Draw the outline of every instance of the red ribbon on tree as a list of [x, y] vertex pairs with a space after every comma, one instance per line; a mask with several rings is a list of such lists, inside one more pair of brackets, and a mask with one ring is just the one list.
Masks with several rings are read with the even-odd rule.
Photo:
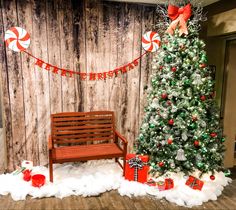
[[167, 32], [172, 35], [173, 35], [174, 32], [177, 26], [179, 25], [179, 33], [180, 35], [184, 34], [188, 34], [187, 25], [186, 23], [187, 21], [191, 16], [191, 4], [188, 4], [184, 7], [178, 7], [173, 5], [169, 5], [168, 8], [168, 15], [169, 17], [172, 21], [166, 32]]

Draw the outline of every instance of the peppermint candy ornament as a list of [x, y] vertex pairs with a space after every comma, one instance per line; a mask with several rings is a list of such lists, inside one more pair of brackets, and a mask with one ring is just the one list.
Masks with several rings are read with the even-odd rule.
[[18, 52], [23, 51], [29, 47], [30, 43], [30, 36], [28, 32], [24, 29], [20, 27], [13, 27], [8, 30], [7, 30], [5, 34], [5, 38], [6, 46], [10, 48], [12, 50], [16, 52]]
[[142, 36], [142, 46], [145, 51], [154, 52], [158, 50], [161, 44], [161, 39], [158, 33], [151, 31], [147, 32]]

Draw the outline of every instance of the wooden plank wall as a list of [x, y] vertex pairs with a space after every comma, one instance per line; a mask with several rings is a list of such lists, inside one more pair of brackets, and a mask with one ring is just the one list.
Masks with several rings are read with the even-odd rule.
[[1, 4], [0, 23], [0, 65], [2, 86], [3, 112], [4, 123], [6, 132], [7, 160], [8, 170], [13, 170], [24, 159], [34, 160], [34, 164], [47, 164], [47, 137], [50, 131], [50, 114], [63, 111], [115, 110], [117, 127], [122, 134], [128, 138], [130, 152], [137, 136], [143, 113], [145, 98], [143, 89], [148, 83], [151, 72], [150, 67], [151, 55], [143, 57], [138, 67], [126, 74], [103, 81], [81, 81], [78, 77], [68, 78], [53, 74], [34, 66], [34, 60], [23, 53], [15, 53], [5, 47], [3, 42], [4, 32], [11, 27], [18, 26], [25, 28], [31, 34], [31, 43], [28, 51], [34, 55], [54, 65], [80, 72], [102, 72], [126, 64], [143, 53], [141, 46], [141, 37], [144, 32], [154, 29], [155, 12], [156, 6], [89, 0], [80, 1], [74, 0], [7, 0], [0, 0]]

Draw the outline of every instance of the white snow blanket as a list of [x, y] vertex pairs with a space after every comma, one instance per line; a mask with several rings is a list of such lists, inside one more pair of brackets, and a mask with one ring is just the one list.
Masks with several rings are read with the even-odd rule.
[[[28, 194], [35, 198], [49, 197], [54, 196], [60, 198], [72, 195], [91, 196], [98, 195], [106, 191], [117, 190], [123, 196], [138, 196], [151, 195], [159, 199], [163, 198], [178, 205], [191, 207], [196, 205], [200, 205], [209, 200], [216, 200], [218, 196], [222, 193], [224, 186], [231, 182], [231, 179], [226, 177], [223, 172], [215, 172], [215, 180], [213, 181], [209, 178], [211, 174], [206, 174], [200, 179], [205, 182], [202, 191], [194, 190], [187, 186], [185, 184], [187, 178], [180, 173], [169, 173], [168, 177], [174, 179], [174, 188], [166, 191], [159, 191], [157, 187], [151, 187], [147, 185], [136, 182], [132, 182], [125, 180], [122, 176], [122, 172], [117, 163], [113, 160], [101, 160], [97, 161], [89, 161], [85, 163], [78, 163], [56, 164], [54, 166], [54, 183], [49, 182], [48, 168], [41, 166], [33, 167], [32, 175], [38, 173], [46, 175], [46, 184], [40, 188], [38, 188], [31, 186], [31, 181], [27, 182], [23, 180], [23, 174], [21, 173], [17, 175], [5, 174], [0, 175], [0, 195], [5, 195], [10, 193], [14, 200], [24, 200]], [[157, 181], [160, 180], [164, 180], [166, 177], [158, 177]], [[191, 175], [197, 176], [197, 171]]]

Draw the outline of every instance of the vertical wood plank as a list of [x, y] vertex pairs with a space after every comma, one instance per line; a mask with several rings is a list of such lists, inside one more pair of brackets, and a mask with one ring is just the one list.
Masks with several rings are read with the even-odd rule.
[[[118, 52], [119, 46], [121, 43], [119, 41], [122, 35], [121, 24], [121, 17], [122, 13], [121, 12], [122, 8], [121, 4], [112, 2], [106, 2], [108, 8], [106, 14], [109, 20], [109, 30], [110, 28], [109, 34], [110, 38], [109, 57], [109, 69], [113, 70], [120, 65], [121, 65], [120, 61], [118, 57]], [[120, 118], [119, 113], [119, 107], [117, 107], [119, 99], [120, 79], [120, 77], [117, 77], [113, 76], [112, 78], [108, 80], [109, 95], [108, 96], [108, 104], [109, 110], [111, 110], [115, 112], [116, 124], [117, 129], [120, 130], [121, 125], [118, 122]]]
[[[152, 57], [151, 53], [149, 53], [141, 59], [141, 69], [139, 78], [140, 80], [140, 84], [139, 93], [140, 97], [139, 116], [139, 126], [140, 128], [143, 119], [144, 113], [144, 108], [146, 104], [147, 98], [146, 89], [149, 85], [150, 87], [150, 77], [152, 73], [151, 69], [151, 65]], [[154, 17], [155, 9], [152, 7], [148, 6], [144, 6], [143, 8], [142, 15], [142, 36], [145, 32], [149, 31], [154, 30]], [[143, 49], [142, 48], [142, 53], [146, 52]]]
[[[89, 1], [85, 1], [86, 21], [86, 69], [87, 73], [91, 73], [92, 72], [94, 73], [99, 72], [99, 66], [100, 68], [99, 62], [100, 64], [99, 59], [102, 59], [99, 56], [99, 13], [98, 4], [100, 7], [100, 0], [99, 2], [94, 0], [87, 0]], [[103, 103], [101, 99], [100, 101], [97, 96], [98, 95], [100, 94], [100, 98], [102, 98], [102, 90], [98, 87], [102, 81], [99, 81], [87, 80], [87, 98], [86, 111], [97, 110], [99, 109], [97, 108], [103, 106], [99, 103]]]
[[13, 170], [14, 161], [13, 158], [13, 148], [12, 135], [11, 114], [10, 98], [9, 91], [9, 85], [7, 68], [6, 57], [4, 41], [4, 34], [5, 32], [4, 27], [5, 23], [3, 21], [3, 14], [4, 10], [2, 2], [0, 0], [0, 36], [0, 47], [1, 45], [0, 49], [0, 78], [2, 101], [3, 106], [2, 107], [3, 131], [2, 129], [2, 140], [6, 146], [5, 148], [2, 148], [6, 154], [4, 154], [4, 156], [6, 155], [6, 161], [5, 158], [1, 160], [2, 162], [2, 167], [6, 168], [5, 167], [8, 161], [8, 170]]
[[[38, 151], [38, 145], [37, 122], [37, 108], [36, 99], [37, 99], [35, 94], [36, 90], [35, 81], [35, 75], [34, 64], [31, 59], [27, 54], [22, 53], [22, 61], [21, 59], [23, 82], [24, 97], [25, 119], [25, 124], [26, 146], [25, 144], [26, 152], [26, 159], [33, 161], [34, 165], [38, 165], [39, 154]], [[18, 0], [17, 5], [17, 11], [19, 26], [23, 27], [30, 35], [32, 35], [32, 8], [30, 3], [23, 0]], [[31, 37], [32, 41], [35, 37]], [[29, 50], [33, 48], [30, 46]]]
[[[72, 0], [73, 18], [73, 36], [74, 58], [74, 69], [79, 72], [86, 72], [86, 42], [85, 38], [86, 34], [85, 29], [85, 0], [83, 1]], [[81, 80], [79, 76], [75, 76], [75, 83], [76, 103], [75, 107], [76, 106], [75, 110], [78, 111], [84, 111], [85, 109], [87, 99], [86, 95], [87, 87], [87, 80]]]
[[[36, 84], [37, 106], [37, 115], [38, 123], [37, 127], [38, 131], [39, 157], [39, 161], [40, 165], [48, 164], [48, 158], [47, 141], [49, 133], [50, 125], [50, 103], [49, 96], [50, 98], [49, 89], [49, 73], [44, 69], [38, 68], [40, 67], [35, 66], [36, 80]], [[48, 61], [48, 53], [47, 39], [48, 33], [47, 35], [46, 18], [46, 1], [44, 0], [39, 1], [37, 0], [32, 2], [33, 10], [32, 9], [33, 17], [33, 29], [32, 38], [33, 36], [32, 43], [32, 51], [35, 56], [44, 60], [44, 61]]]
[[[61, 52], [60, 43], [60, 34], [59, 13], [59, 3], [58, 1], [48, 0], [46, 3], [47, 32], [48, 54], [48, 60], [50, 64], [57, 66], [61, 66], [60, 57], [60, 50]], [[49, 76], [50, 92], [50, 112], [53, 113], [57, 113], [62, 111], [62, 91], [61, 76], [50, 72]]]
[[[121, 49], [119, 49], [118, 53], [118, 57], [120, 61], [124, 64], [128, 63], [128, 62], [132, 61], [133, 55], [132, 46], [133, 48], [133, 38], [134, 22], [134, 18], [132, 12], [133, 12], [132, 8], [132, 4], [125, 4], [123, 8], [123, 23], [122, 28], [121, 26], [123, 32], [121, 38]], [[127, 79], [131, 78], [127, 75], [131, 72], [129, 72], [122, 75], [121, 75], [120, 79], [121, 85], [120, 83], [119, 98], [120, 116], [118, 116], [121, 120], [117, 122], [120, 123], [121, 127], [121, 132], [124, 133], [128, 140], [128, 148], [130, 148], [130, 141], [132, 141], [130, 138], [130, 131], [129, 127], [130, 125], [129, 123], [130, 119], [128, 119], [128, 100], [130, 100], [130, 95], [128, 95], [128, 85], [130, 81]]]
[[[59, 5], [60, 5], [59, 9], [60, 31], [60, 45], [61, 51], [60, 55], [61, 59], [61, 67], [65, 69], [69, 69], [73, 70], [74, 65], [73, 64], [74, 60], [73, 49], [73, 29], [72, 10], [71, 1], [61, 0]], [[75, 111], [75, 101], [76, 97], [75, 92], [75, 86], [76, 76], [71, 77], [67, 76], [68, 77], [62, 76], [62, 111], [64, 112]]]
[[[6, 61], [8, 73], [9, 88], [9, 92], [11, 112], [12, 136], [12, 145], [10, 144], [8, 149], [8, 157], [9, 161], [7, 166], [12, 170], [14, 166], [20, 165], [21, 161], [26, 158], [25, 135], [25, 128], [24, 107], [24, 103], [22, 81], [21, 55], [20, 53], [16, 53], [10, 50], [11, 49], [6, 49]], [[5, 31], [10, 28], [18, 25], [17, 17], [16, 2], [14, 1], [2, 1], [3, 10], [2, 11], [3, 15], [3, 19]]]

